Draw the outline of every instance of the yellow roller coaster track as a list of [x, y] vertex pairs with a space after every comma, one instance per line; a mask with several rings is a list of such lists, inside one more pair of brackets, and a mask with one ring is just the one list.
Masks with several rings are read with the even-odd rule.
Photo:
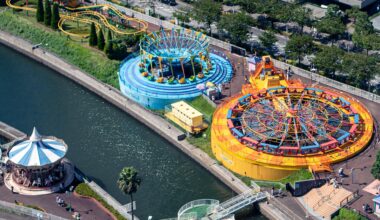
[[[67, 10], [72, 12], [68, 14], [61, 14], [61, 18], [58, 24], [58, 28], [64, 33], [70, 36], [84, 38], [89, 36], [89, 34], [77, 34], [69, 32], [63, 29], [63, 25], [66, 20], [70, 20], [88, 24], [94, 23], [97, 29], [99, 29], [101, 25], [100, 23], [88, 18], [82, 18], [85, 16], [89, 16], [98, 18], [106, 27], [112, 31], [117, 34], [124, 35], [133, 35], [141, 33], [146, 31], [148, 27], [148, 23], [142, 20], [126, 16], [113, 6], [106, 4], [101, 4], [97, 5], [86, 6], [75, 8], [63, 7]], [[94, 11], [89, 11], [97, 8], [101, 8], [112, 11], [118, 16], [126, 21], [131, 22], [136, 22], [138, 27], [135, 27], [137, 31], [122, 30], [113, 25], [109, 23], [108, 19], [102, 14], [98, 12]], [[21, 10], [36, 12], [36, 9], [34, 8], [13, 5], [10, 0], [5, 0], [8, 7]]]

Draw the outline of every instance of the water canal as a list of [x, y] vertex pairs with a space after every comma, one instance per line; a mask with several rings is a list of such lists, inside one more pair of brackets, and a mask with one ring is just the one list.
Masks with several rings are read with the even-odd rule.
[[[137, 205], [137, 215], [142, 219], [146, 219], [151, 214], [155, 219], [171, 217], [175, 217], [177, 212], [181, 205], [195, 199], [206, 198], [225, 200], [233, 195], [232, 191], [208, 172], [150, 129], [133, 118], [94, 94], [44, 66], [0, 44], [0, 120], [13, 126], [28, 134], [32, 131], [33, 126], [37, 127], [41, 134], [53, 135], [65, 140], [69, 147], [68, 157], [80, 169], [123, 204], [129, 200], [118, 189], [116, 183], [118, 172], [125, 166], [134, 166], [140, 173], [143, 179], [143, 184], [136, 195]], [[264, 219], [260, 214], [249, 218]]]

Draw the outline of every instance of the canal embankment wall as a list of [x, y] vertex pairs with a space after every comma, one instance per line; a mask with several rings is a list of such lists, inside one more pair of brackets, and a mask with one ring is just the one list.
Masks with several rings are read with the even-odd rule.
[[[42, 49], [43, 48], [32, 49], [33, 45], [22, 39], [0, 30], [0, 43], [10, 47], [49, 67], [83, 86], [128, 113], [135, 118], [149, 127], [185, 153], [209, 171], [225, 184], [237, 193], [241, 193], [251, 189], [233, 174], [201, 150], [185, 141], [178, 141], [177, 137], [184, 133], [173, 126], [167, 121], [161, 117], [146, 109], [131, 100], [129, 100], [116, 89], [108, 85], [101, 82], [90, 75], [80, 70], [76, 67], [66, 62], [57, 56]], [[281, 220], [282, 219], [289, 219], [289, 213], [284, 213], [274, 205], [263, 202], [259, 204], [261, 212], [271, 219]]]

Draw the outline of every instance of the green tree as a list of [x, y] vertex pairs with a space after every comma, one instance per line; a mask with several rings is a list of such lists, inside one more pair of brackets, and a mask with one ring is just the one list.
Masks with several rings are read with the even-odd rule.
[[[375, 48], [378, 41], [372, 24], [367, 14], [360, 14], [356, 17], [355, 26], [355, 30], [352, 36], [352, 40], [355, 44], [355, 45], [359, 47], [367, 50], [367, 54], [368, 54], [368, 50]], [[373, 42], [371, 41], [376, 40]]]
[[58, 3], [54, 2], [56, 3], [53, 3], [52, 15], [51, 24], [51, 28], [54, 29], [58, 29], [58, 23], [60, 19], [59, 8], [59, 7]]
[[330, 39], [334, 40], [339, 36], [345, 32], [346, 28], [346, 27], [343, 22], [343, 13], [339, 8], [338, 6], [334, 4], [330, 4], [328, 7], [325, 17], [322, 18], [317, 24], [317, 29], [321, 32], [327, 33], [330, 34]]
[[239, 44], [248, 39], [248, 35], [250, 26], [253, 22], [251, 17], [245, 13], [243, 12], [238, 12], [240, 13], [232, 14], [226, 14], [222, 16], [218, 26], [219, 29], [224, 30], [228, 32], [230, 37], [233, 44]]
[[305, 35], [293, 35], [287, 43], [285, 50], [289, 57], [293, 58], [297, 58], [299, 64], [301, 61], [301, 57], [306, 54], [308, 54], [312, 52], [314, 48], [313, 40], [311, 36]]
[[44, 12], [45, 10], [44, 17], [44, 23], [46, 26], [50, 26], [51, 24], [51, 19], [52, 15], [51, 6], [49, 0], [45, 0], [44, 7]]
[[173, 17], [177, 18], [178, 22], [179, 20], [180, 25], [184, 25], [184, 23], [190, 22], [189, 14], [187, 12], [183, 12], [177, 11], [173, 13]]
[[361, 54], [350, 53], [346, 53], [343, 58], [342, 67], [343, 72], [347, 73], [349, 78], [349, 82], [354, 86], [364, 89], [369, 89], [369, 83], [376, 75], [380, 73], [380, 69], [378, 65], [379, 59], [378, 57], [374, 55], [368, 56]]
[[368, 219], [362, 216], [358, 213], [349, 209], [345, 208], [341, 208], [339, 211], [339, 214], [332, 219], [335, 220], [365, 220]]
[[289, 16], [291, 16], [289, 20], [297, 23], [300, 27], [300, 32], [298, 32], [302, 35], [303, 34], [303, 30], [305, 26], [310, 26], [312, 22], [312, 20], [310, 16], [311, 14], [311, 10], [307, 8], [301, 7], [303, 6], [298, 6], [293, 10], [288, 13], [292, 14]]
[[330, 38], [333, 40], [337, 39], [337, 37], [343, 34], [346, 30], [346, 28], [341, 18], [337, 17], [325, 17], [317, 23], [317, 27], [318, 31], [330, 34]]
[[105, 41], [102, 29], [101, 27], [98, 32], [97, 39], [97, 45], [99, 50], [104, 50], [105, 45]]
[[119, 178], [117, 182], [119, 189], [125, 194], [130, 196], [132, 207], [131, 211], [132, 219], [133, 220], [134, 218], [133, 201], [133, 194], [136, 193], [142, 181], [140, 177], [138, 176], [138, 172], [132, 167], [126, 167], [121, 170], [121, 171], [119, 175]]
[[37, 22], [43, 22], [44, 20], [44, 9], [42, 0], [38, 0], [37, 5], [37, 9], [36, 16]]
[[347, 10], [346, 9], [347, 16], [352, 19], [353, 19], [354, 22], [356, 22], [356, 18], [359, 16], [362, 16], [364, 12], [365, 15], [365, 12], [361, 11], [360, 12], [360, 8], [356, 6], [355, 6], [351, 8]]
[[322, 48], [322, 50], [317, 53], [313, 61], [315, 65], [318, 69], [323, 71], [325, 73], [331, 78], [335, 78], [335, 74], [337, 70], [338, 71], [342, 69], [342, 58], [344, 54], [344, 51], [343, 51], [339, 48], [335, 46], [331, 46], [331, 47], [326, 46]]
[[257, 1], [251, 0], [238, 0], [236, 3], [240, 5], [242, 9], [243, 9], [248, 13], [255, 13], [257, 8]]
[[206, 24], [209, 29], [209, 33], [211, 36], [211, 24], [214, 22], [218, 22], [220, 18], [222, 9], [222, 4], [217, 2], [215, 2], [212, 0], [199, 0], [194, 3], [194, 7], [192, 13], [193, 17], [195, 20]]
[[271, 51], [274, 45], [277, 41], [277, 39], [275, 35], [272, 31], [265, 31], [259, 36], [259, 40], [260, 40], [262, 46], [266, 49], [270, 51]]
[[110, 30], [108, 30], [107, 33], [106, 43], [104, 49], [105, 54], [110, 58], [112, 58], [113, 54], [113, 47], [112, 34]]
[[92, 21], [90, 31], [89, 41], [89, 45], [92, 46], [97, 46], [97, 37], [95, 24]]

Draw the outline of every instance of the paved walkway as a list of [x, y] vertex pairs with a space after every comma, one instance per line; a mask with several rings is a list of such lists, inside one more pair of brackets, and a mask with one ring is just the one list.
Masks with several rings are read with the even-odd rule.
[[90, 199], [82, 198], [77, 197], [72, 194], [67, 196], [65, 193], [56, 193], [48, 195], [36, 196], [26, 196], [18, 194], [12, 194], [3, 184], [0, 189], [1, 200], [12, 203], [16, 202], [15, 201], [23, 203], [26, 205], [36, 205], [44, 209], [49, 213], [62, 217], [69, 219], [72, 219], [72, 213], [68, 212], [62, 207], [60, 207], [56, 204], [55, 199], [57, 195], [61, 197], [66, 203], [71, 203], [74, 210], [80, 213], [82, 217], [81, 220], [93, 220], [97, 219], [102, 220], [112, 220], [113, 218], [106, 212]]

